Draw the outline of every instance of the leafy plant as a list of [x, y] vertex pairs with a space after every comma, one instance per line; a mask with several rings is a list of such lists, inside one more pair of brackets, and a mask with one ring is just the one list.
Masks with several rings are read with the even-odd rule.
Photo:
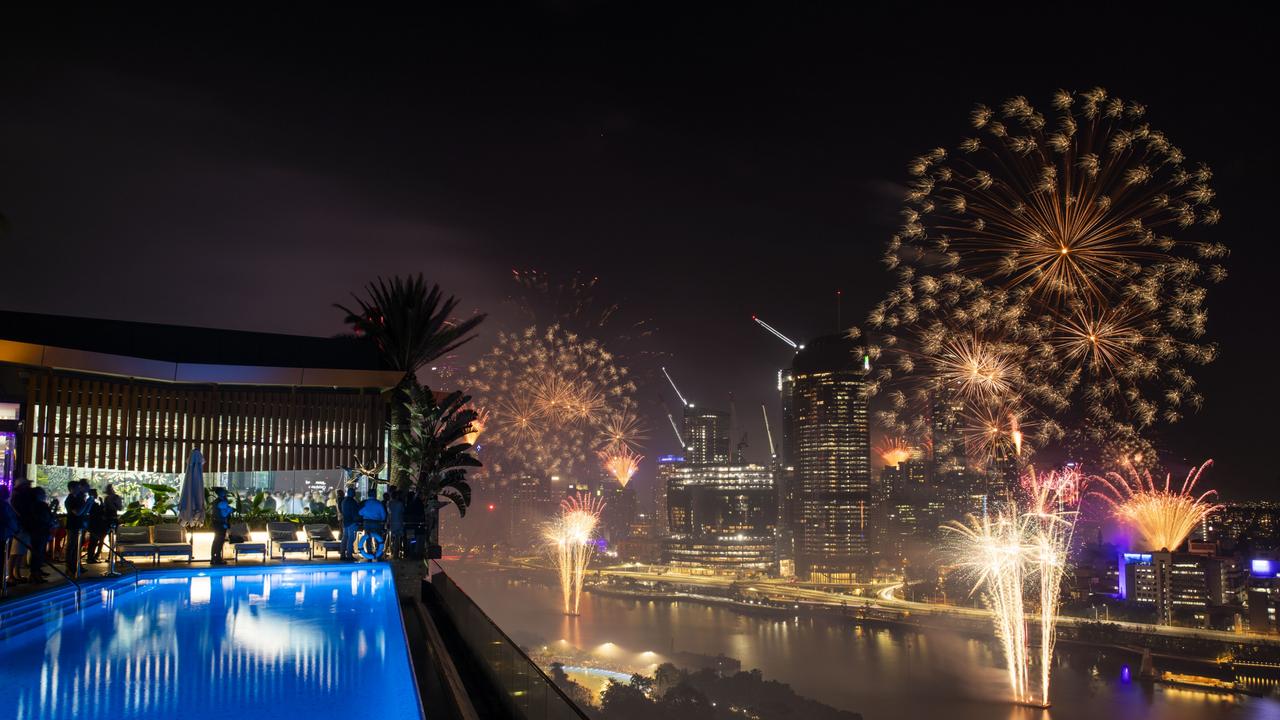
[[430, 506], [443, 498], [457, 506], [460, 516], [464, 516], [471, 502], [471, 488], [465, 477], [468, 469], [482, 467], [481, 461], [475, 456], [472, 444], [464, 442], [478, 414], [466, 406], [471, 397], [455, 391], [439, 401], [430, 389], [414, 383], [405, 388], [407, 417], [404, 434], [392, 439], [394, 447], [404, 459], [415, 490]]
[[148, 508], [141, 501], [136, 500], [129, 503], [120, 519], [121, 524], [128, 525], [152, 525], [171, 520], [168, 516], [174, 512], [175, 508], [174, 498], [176, 494], [175, 489], [167, 485], [147, 483], [139, 483], [139, 486], [151, 491], [153, 498], [152, 507]]
[[[406, 278], [394, 277], [387, 281], [380, 277], [365, 286], [366, 297], [355, 296], [356, 309], [335, 303], [336, 308], [346, 313], [346, 321], [357, 335], [373, 341], [390, 367], [403, 373], [397, 387], [404, 390], [416, 384], [416, 372], [425, 365], [475, 338], [472, 332], [487, 316], [482, 314], [463, 320], [450, 318], [460, 301], [451, 295], [446, 300], [438, 284], [428, 285], [422, 274]], [[392, 481], [403, 489], [409, 482], [408, 459], [399, 455], [397, 448], [404, 446], [403, 431], [407, 409], [402, 402], [393, 402], [391, 407]]]

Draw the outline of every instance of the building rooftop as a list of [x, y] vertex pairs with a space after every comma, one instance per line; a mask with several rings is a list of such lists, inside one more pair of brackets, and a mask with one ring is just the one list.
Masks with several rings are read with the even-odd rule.
[[335, 368], [378, 371], [388, 369], [373, 342], [355, 337], [317, 337], [62, 316], [0, 310], [0, 340], [183, 364], [255, 366], [282, 368]]

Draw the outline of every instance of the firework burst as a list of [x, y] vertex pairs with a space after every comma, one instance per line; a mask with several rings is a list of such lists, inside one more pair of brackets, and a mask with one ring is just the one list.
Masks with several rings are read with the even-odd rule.
[[598, 452], [604, 468], [624, 489], [638, 469], [643, 457], [632, 452], [626, 446], [612, 446]]
[[639, 444], [648, 438], [647, 430], [639, 419], [636, 414], [627, 409], [622, 412], [609, 416], [601, 427], [600, 440], [604, 442], [606, 449], [625, 449], [634, 451], [639, 449]]
[[885, 437], [875, 446], [875, 452], [885, 467], [895, 467], [911, 458], [912, 448], [906, 440], [900, 437]]
[[562, 501], [559, 516], [545, 527], [544, 534], [552, 559], [556, 566], [561, 584], [564, 614], [575, 616], [579, 614], [579, 604], [586, 570], [594, 551], [594, 533], [605, 504], [602, 500], [580, 493]]
[[[918, 375], [930, 380], [917, 386], [952, 393], [970, 406], [1014, 406], [1022, 422], [1039, 415], [1038, 432], [1023, 431], [1025, 443], [1032, 448], [1068, 435], [1073, 442], [1123, 445], [1127, 455], [1142, 451], [1141, 432], [1159, 422], [1171, 423], [1202, 404], [1189, 368], [1212, 361], [1216, 347], [1205, 342], [1207, 286], [1225, 278], [1226, 246], [1201, 240], [1205, 228], [1219, 223], [1208, 166], [1191, 164], [1169, 138], [1145, 121], [1145, 107], [1096, 89], [1083, 92], [1058, 91], [1045, 112], [1018, 96], [994, 108], [979, 106], [972, 115], [973, 134], [953, 149], [936, 148], [913, 160], [902, 227], [889, 243], [884, 260], [901, 282], [871, 314], [866, 352], [874, 359], [884, 356], [871, 380], [875, 389]], [[904, 391], [881, 416], [894, 431], [909, 432], [920, 414], [911, 407], [912, 393]]]
[[1067, 467], [1045, 473], [1037, 473], [1033, 467], [1019, 478], [1033, 512], [1042, 514], [1057, 510], [1073, 509], [1079, 506], [1086, 482], [1086, 477], [1077, 467]]
[[489, 448], [497, 454], [496, 469], [510, 467], [538, 474], [573, 473], [587, 466], [587, 459], [612, 432], [630, 433], [633, 442], [638, 436], [638, 424], [634, 422], [635, 386], [626, 367], [618, 366], [613, 355], [596, 340], [584, 338], [555, 325], [543, 328], [531, 327], [515, 334], [500, 333], [496, 345], [468, 368], [473, 390], [489, 414], [486, 428]]
[[1161, 486], [1154, 480], [1149, 470], [1140, 470], [1131, 465], [1126, 468], [1127, 474], [1113, 472], [1092, 479], [1100, 489], [1095, 494], [1104, 499], [1111, 507], [1115, 516], [1135, 529], [1144, 543], [1143, 550], [1175, 550], [1208, 515], [1221, 507], [1211, 502], [1217, 491], [1211, 490], [1196, 494], [1195, 489], [1204, 471], [1212, 465], [1213, 460], [1208, 460], [1199, 467], [1191, 469], [1180, 487], [1173, 487], [1169, 473]]
[[474, 446], [483, 432], [489, 419], [489, 411], [485, 408], [473, 409], [477, 416], [472, 421], [467, 432], [464, 437], [464, 442]]

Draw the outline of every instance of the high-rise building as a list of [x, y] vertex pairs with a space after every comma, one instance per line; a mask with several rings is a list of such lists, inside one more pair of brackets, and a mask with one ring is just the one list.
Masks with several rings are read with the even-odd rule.
[[856, 354], [856, 342], [841, 334], [821, 337], [807, 344], [793, 360], [793, 384], [794, 446], [789, 450], [795, 469], [795, 485], [798, 521], [795, 526], [797, 576], [820, 582], [850, 582], [869, 566], [868, 525], [872, 518], [870, 503], [871, 470], [868, 407], [865, 377], [869, 368], [867, 358]]
[[685, 461], [690, 464], [704, 465], [715, 464], [726, 465], [730, 463], [731, 444], [730, 433], [730, 416], [727, 412], [696, 407], [690, 404], [684, 409], [682, 438], [685, 446], [684, 451]]
[[654, 495], [654, 523], [655, 537], [664, 538], [670, 535], [670, 529], [668, 513], [668, 490], [671, 485], [673, 473], [685, 463], [685, 457], [677, 455], [663, 455], [658, 458], [658, 472]]
[[1215, 557], [1209, 549], [1194, 548], [1188, 552], [1161, 551], [1145, 553], [1121, 553], [1119, 561], [1119, 596], [1127, 601], [1154, 606], [1158, 624], [1186, 624], [1196, 626], [1209, 626], [1212, 607], [1225, 605], [1230, 597], [1233, 576], [1238, 572], [1234, 559]]
[[777, 511], [773, 474], [770, 468], [758, 465], [701, 465], [673, 463], [667, 466], [667, 507], [670, 535], [664, 543], [664, 560], [671, 565], [718, 573], [749, 571], [771, 574], [776, 569], [775, 538]]
[[795, 573], [795, 532], [800, 523], [795, 483], [795, 469], [792, 459], [792, 449], [794, 445], [794, 424], [793, 401], [794, 374], [791, 367], [778, 371], [777, 388], [780, 396], [781, 422], [781, 433], [774, 465], [774, 473], [778, 499], [777, 553], [780, 565], [779, 574], [784, 577], [792, 577]]
[[946, 492], [961, 494], [969, 491], [968, 464], [963, 437], [960, 430], [960, 417], [965, 404], [946, 388], [937, 388], [934, 393], [934, 401], [931, 408], [930, 419], [932, 458], [930, 465], [931, 480]]

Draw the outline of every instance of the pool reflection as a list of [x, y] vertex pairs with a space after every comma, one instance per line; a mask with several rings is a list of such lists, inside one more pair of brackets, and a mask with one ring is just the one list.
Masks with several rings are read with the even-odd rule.
[[[101, 602], [5, 641], [0, 647], [7, 659], [0, 674], [6, 693], [0, 694], [0, 718], [141, 718], [181, 712], [182, 719], [234, 717], [237, 711], [288, 719], [355, 713], [394, 717], [420, 717], [389, 570], [377, 567], [369, 569], [279, 569], [243, 573], [218, 571], [143, 579], [136, 591], [126, 587], [104, 594]], [[378, 693], [356, 692], [375, 678]]]

